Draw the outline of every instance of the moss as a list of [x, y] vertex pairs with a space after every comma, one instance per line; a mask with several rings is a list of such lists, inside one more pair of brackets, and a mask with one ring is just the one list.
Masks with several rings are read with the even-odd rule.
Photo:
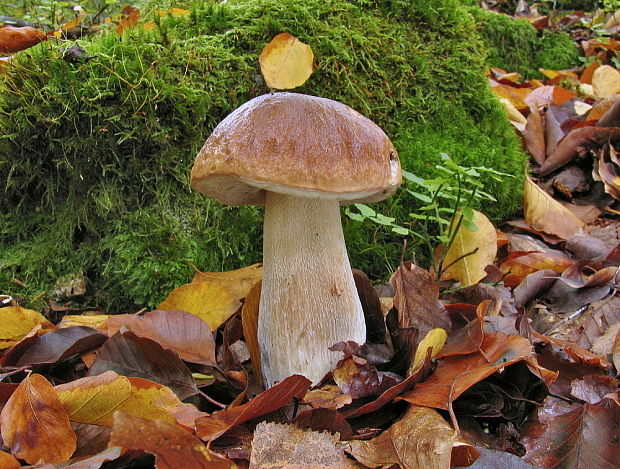
[[539, 71], [540, 68], [559, 70], [566, 69], [579, 65], [580, 52], [577, 46], [567, 33], [561, 32], [546, 31], [539, 33], [526, 19], [518, 19], [502, 14], [475, 7], [467, 8], [476, 21], [482, 38], [490, 53], [488, 60], [489, 66], [501, 68], [511, 72], [518, 72], [526, 78], [542, 77]]
[[[505, 217], [520, 204], [518, 195], [526, 158], [483, 77], [485, 52], [473, 22], [455, 0], [411, 1], [277, 0], [231, 0], [224, 5], [199, 4], [188, 18], [163, 18], [154, 31], [131, 30], [121, 37], [113, 33], [86, 39], [80, 43], [93, 58], [80, 64], [62, 60], [59, 47], [50, 41], [19, 55], [14, 68], [0, 78], [0, 175], [5, 190], [0, 202], [0, 291], [25, 293], [9, 280], [14, 277], [30, 286], [26, 293], [50, 289], [56, 279], [71, 272], [84, 272], [89, 280], [89, 292], [106, 292], [98, 300], [113, 311], [125, 312], [139, 305], [153, 306], [174, 287], [191, 279], [190, 261], [203, 270], [228, 270], [261, 260], [261, 208], [228, 208], [191, 191], [187, 180], [194, 156], [211, 130], [227, 113], [252, 97], [269, 91], [260, 80], [257, 56], [265, 43], [284, 30], [312, 46], [316, 57], [316, 72], [299, 91], [342, 101], [372, 118], [392, 136], [406, 170], [426, 174], [441, 151], [451, 152], [456, 159], [515, 173], [519, 177], [493, 189], [500, 195], [500, 202], [484, 209], [495, 218]], [[400, 239], [347, 221], [346, 232], [353, 265], [363, 268], [374, 278], [385, 277], [400, 258]], [[404, 218], [416, 205], [404, 192], [378, 209]]]

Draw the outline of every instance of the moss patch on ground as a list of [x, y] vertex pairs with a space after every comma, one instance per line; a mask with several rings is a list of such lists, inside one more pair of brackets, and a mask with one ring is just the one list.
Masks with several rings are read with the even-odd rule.
[[[488, 88], [484, 75], [486, 51], [471, 17], [456, 0], [411, 1], [277, 0], [230, 0], [225, 5], [205, 4], [193, 8], [190, 17], [158, 19], [158, 27], [148, 33], [136, 28], [120, 36], [112, 32], [79, 41], [91, 59], [75, 63], [62, 59], [61, 46], [48, 41], [19, 55], [13, 68], [0, 78], [0, 176], [4, 189], [0, 204], [0, 292], [26, 296], [52, 290], [57, 278], [82, 272], [89, 281], [89, 302], [97, 301], [112, 312], [127, 312], [138, 306], [155, 306], [171, 289], [191, 279], [190, 261], [203, 271], [229, 270], [260, 261], [262, 245], [262, 209], [254, 207], [229, 208], [191, 191], [187, 178], [195, 155], [213, 127], [232, 110], [254, 96], [270, 92], [261, 81], [257, 58], [263, 46], [280, 32], [287, 31], [314, 48], [317, 69], [306, 85], [295, 91], [341, 100], [376, 121], [393, 139], [406, 170], [422, 175], [431, 174], [441, 152], [449, 152], [457, 162], [492, 167], [518, 176], [500, 185], [489, 183], [488, 190], [498, 196], [498, 203], [484, 208], [493, 218], [504, 218], [520, 205], [520, 190], [526, 159], [500, 106]], [[384, 278], [400, 259], [401, 238], [346, 220], [345, 229], [352, 265], [363, 269], [373, 278]], [[402, 191], [396, 200], [386, 202], [377, 209], [404, 219], [417, 205]], [[15, 284], [13, 278], [27, 284], [27, 288]]]
[[580, 50], [567, 33], [547, 31], [540, 33], [525, 19], [516, 19], [506, 15], [476, 7], [471, 7], [467, 9], [474, 18], [477, 24], [482, 38], [490, 53], [488, 60], [489, 66], [502, 68], [508, 71], [521, 73], [525, 78], [542, 78], [539, 68], [558, 70], [568, 69], [579, 65]]

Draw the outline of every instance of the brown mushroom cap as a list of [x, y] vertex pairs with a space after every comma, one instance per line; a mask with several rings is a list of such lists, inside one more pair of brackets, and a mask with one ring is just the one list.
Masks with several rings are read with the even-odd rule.
[[333, 199], [343, 203], [379, 201], [391, 195], [401, 183], [401, 170], [397, 153], [386, 134], [372, 121], [346, 105], [328, 99], [300, 94], [282, 92], [256, 97], [229, 114], [214, 130], [197, 156], [191, 174], [191, 187], [229, 205], [265, 205], [265, 190], [298, 196]]

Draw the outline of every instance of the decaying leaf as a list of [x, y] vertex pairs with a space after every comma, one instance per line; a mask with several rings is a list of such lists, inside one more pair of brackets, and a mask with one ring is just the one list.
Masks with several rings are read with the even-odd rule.
[[190, 432], [168, 422], [138, 417], [127, 412], [118, 411], [114, 413], [114, 420], [109, 444], [127, 449], [140, 450], [156, 455], [156, 468], [165, 469], [195, 468], [200, 469], [231, 469], [239, 467], [228, 459], [213, 452]]
[[620, 418], [620, 406], [609, 401], [596, 404], [585, 404], [573, 410], [559, 415], [545, 412], [544, 408], [538, 410], [538, 421], [532, 421], [527, 424], [523, 432], [522, 442], [526, 448], [525, 460], [538, 467], [572, 469], [614, 469], [618, 468], [618, 454], [620, 454], [620, 429], [618, 425]]
[[241, 304], [228, 289], [223, 287], [219, 282], [202, 281], [181, 286], [173, 290], [163, 302], [159, 305], [157, 309], [166, 311], [179, 310], [188, 312], [197, 316], [208, 324], [210, 329], [214, 331], [239, 309]]
[[534, 229], [549, 234], [558, 236], [566, 241], [571, 238], [583, 227], [584, 223], [543, 190], [536, 185], [530, 178], [526, 178], [524, 186], [524, 211], [525, 221]]
[[377, 438], [367, 441], [350, 441], [347, 451], [357, 460], [368, 467], [388, 467], [395, 464], [404, 469], [442, 469], [450, 467], [452, 447], [456, 441], [456, 433], [452, 428], [439, 414], [436, 410], [425, 407], [411, 406], [403, 417]]
[[257, 336], [258, 326], [258, 319], [260, 300], [262, 282], [260, 281], [252, 287], [247, 295], [243, 305], [241, 314], [242, 320], [243, 334], [250, 354], [253, 372], [259, 384], [263, 382], [262, 375], [259, 344]]
[[54, 326], [43, 316], [38, 312], [17, 306], [11, 306], [0, 309], [0, 349], [5, 349], [14, 345], [27, 335], [34, 328], [40, 326], [46, 328], [54, 328]]
[[320, 432], [309, 430], [303, 430], [293, 425], [289, 425], [274, 423], [261, 422], [255, 429], [250, 460], [250, 468], [270, 468], [293, 469], [297, 468], [320, 469], [344, 469], [357, 467], [345, 455], [343, 450], [335, 445], [339, 438], [326, 432]]
[[22, 467], [17, 459], [11, 455], [3, 451], [0, 451], [0, 466], [4, 469], [18, 469]]
[[611, 66], [609, 65], [602, 65], [595, 70], [592, 77], [592, 86], [596, 96], [600, 98], [608, 98], [620, 91], [620, 72]]
[[497, 252], [497, 236], [495, 228], [485, 215], [475, 210], [473, 221], [477, 228], [474, 232], [463, 224], [457, 232], [451, 245], [446, 254], [443, 264], [445, 271], [460, 282], [461, 286], [468, 286], [473, 285], [486, 276], [485, 267], [493, 263]]
[[9, 447], [14, 455], [30, 464], [35, 464], [40, 462], [49, 463], [56, 463], [68, 460], [76, 449], [77, 438], [69, 423], [69, 419], [56, 390], [43, 376], [36, 374], [31, 374], [22, 381], [11, 396], [0, 414], [0, 422], [1, 434], [5, 444]]
[[500, 271], [505, 274], [504, 283], [507, 287], [513, 288], [517, 286], [529, 275], [538, 271], [549, 270], [553, 271], [556, 277], [572, 266], [575, 262], [563, 253], [549, 252], [545, 253], [537, 252], [513, 252], [500, 264]]
[[270, 88], [279, 89], [290, 89], [303, 85], [312, 73], [312, 67], [314, 56], [311, 48], [293, 36], [287, 33], [281, 33], [274, 37], [272, 41], [264, 47], [259, 59], [261, 71], [266, 83]]

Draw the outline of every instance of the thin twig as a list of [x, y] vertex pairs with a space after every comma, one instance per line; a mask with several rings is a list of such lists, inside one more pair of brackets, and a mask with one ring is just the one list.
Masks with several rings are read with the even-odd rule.
[[209, 402], [223, 409], [224, 409], [227, 407], [226, 405], [219, 402], [209, 396], [205, 393], [203, 392], [199, 389], [197, 389], [199, 394]]

